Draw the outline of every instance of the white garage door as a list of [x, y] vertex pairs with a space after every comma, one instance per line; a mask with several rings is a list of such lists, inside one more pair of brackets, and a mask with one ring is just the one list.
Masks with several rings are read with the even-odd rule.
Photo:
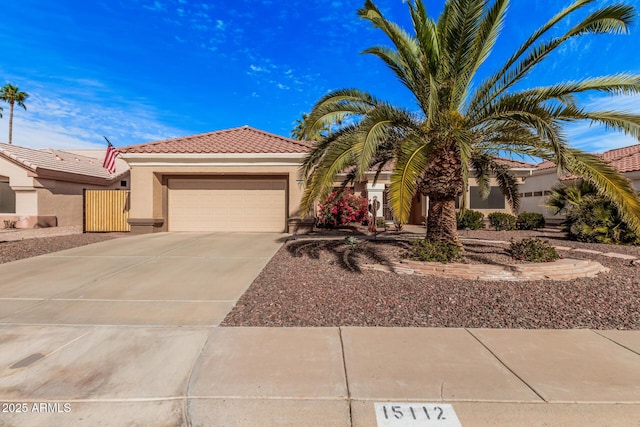
[[286, 182], [282, 179], [177, 179], [168, 180], [168, 231], [240, 231], [281, 232], [285, 231], [286, 211]]

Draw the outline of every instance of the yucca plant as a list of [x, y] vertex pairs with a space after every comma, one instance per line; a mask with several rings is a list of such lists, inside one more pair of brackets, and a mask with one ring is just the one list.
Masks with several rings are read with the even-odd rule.
[[601, 124], [637, 138], [640, 134], [640, 115], [608, 110], [586, 110], [573, 95], [593, 91], [615, 94], [635, 94], [640, 92], [640, 76], [626, 73], [559, 83], [549, 86], [520, 89], [524, 80], [553, 52], [580, 36], [610, 33], [626, 33], [635, 13], [633, 6], [622, 4], [604, 5], [589, 13], [584, 11], [595, 0], [577, 0], [562, 9], [525, 40], [500, 68], [483, 80], [477, 80], [477, 71], [491, 54], [506, 19], [509, 0], [446, 0], [441, 14], [436, 21], [427, 13], [423, 0], [407, 0], [413, 29], [409, 32], [387, 19], [371, 0], [367, 0], [357, 14], [387, 36], [392, 46], [376, 46], [363, 51], [381, 59], [414, 96], [419, 112], [393, 105], [359, 89], [344, 89], [331, 92], [319, 100], [304, 121], [302, 132], [309, 141], [330, 123], [346, 123], [316, 143], [305, 158], [301, 170], [306, 186], [301, 208], [310, 213], [315, 201], [329, 193], [339, 173], [348, 172], [345, 181], [364, 180], [366, 172], [372, 169], [379, 173], [387, 163], [394, 164], [390, 185], [390, 201], [394, 216], [402, 223], [407, 223], [413, 197], [418, 192], [430, 197], [426, 237], [431, 240], [451, 242], [460, 245], [456, 228], [455, 200], [466, 188], [469, 177], [475, 175], [481, 194], [489, 195], [491, 175], [495, 177], [513, 210], [517, 211], [519, 203], [517, 184], [507, 167], [497, 162], [497, 156], [532, 156], [553, 161], [561, 172], [568, 171], [583, 177], [607, 194], [633, 229], [640, 230], [640, 204], [627, 180], [600, 158], [570, 147], [561, 126], [566, 122], [585, 121]]

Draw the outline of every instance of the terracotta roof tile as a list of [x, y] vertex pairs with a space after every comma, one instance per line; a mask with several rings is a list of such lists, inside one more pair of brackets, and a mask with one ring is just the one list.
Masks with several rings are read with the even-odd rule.
[[634, 145], [608, 151], [601, 154], [602, 158], [611, 162], [611, 165], [623, 173], [628, 172], [640, 171], [640, 144]]
[[48, 149], [34, 149], [8, 144], [0, 143], [0, 157], [3, 157], [28, 169], [37, 174], [47, 171], [59, 172], [107, 180], [112, 180], [123, 173], [128, 169], [127, 165], [123, 162], [117, 162], [117, 169], [115, 174], [110, 174], [106, 169], [102, 167], [102, 159], [95, 157], [91, 157], [60, 150]]
[[521, 161], [517, 160], [500, 157], [495, 157], [495, 158], [497, 162], [505, 165], [513, 169], [535, 169], [536, 165], [534, 164]]
[[[500, 157], [495, 157], [498, 163], [504, 164], [508, 166], [513, 169], [535, 169], [536, 165], [534, 164], [506, 158]], [[391, 162], [386, 163], [382, 170], [384, 172], [389, 172], [393, 171], [395, 164], [392, 160]], [[378, 170], [374, 168], [369, 171], [373, 172]]]
[[304, 141], [297, 141], [249, 127], [242, 127], [202, 134], [158, 141], [118, 148], [121, 153], [175, 154], [210, 154], [272, 153], [276, 154], [289, 153], [306, 153], [312, 144]]
[[[640, 144], [629, 146], [611, 150], [601, 153], [596, 153], [596, 155], [610, 162], [610, 165], [622, 173], [640, 171]], [[544, 161], [537, 165], [536, 169], [541, 170], [548, 169], [556, 167], [555, 163], [548, 161]], [[570, 179], [576, 177], [568, 176], [563, 179]]]

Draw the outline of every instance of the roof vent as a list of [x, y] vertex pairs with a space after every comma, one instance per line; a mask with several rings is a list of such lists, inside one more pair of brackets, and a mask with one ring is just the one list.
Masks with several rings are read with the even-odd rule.
[[60, 156], [56, 154], [56, 155], [55, 157], [57, 161], [61, 161], [63, 160]]

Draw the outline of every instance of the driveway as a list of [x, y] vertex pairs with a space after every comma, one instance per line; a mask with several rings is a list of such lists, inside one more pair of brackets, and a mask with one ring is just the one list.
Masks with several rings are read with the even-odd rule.
[[116, 239], [38, 257], [0, 265], [0, 323], [17, 324], [190, 326], [199, 325], [213, 326], [220, 322], [282, 244], [282, 235], [274, 234], [210, 233], [206, 234], [180, 233], [163, 233]]
[[0, 265], [0, 405], [0, 425], [16, 426], [85, 425], [187, 425], [185, 406], [191, 373], [212, 332], [282, 244], [282, 234], [206, 233], [161, 233], [112, 240], [6, 264]]

